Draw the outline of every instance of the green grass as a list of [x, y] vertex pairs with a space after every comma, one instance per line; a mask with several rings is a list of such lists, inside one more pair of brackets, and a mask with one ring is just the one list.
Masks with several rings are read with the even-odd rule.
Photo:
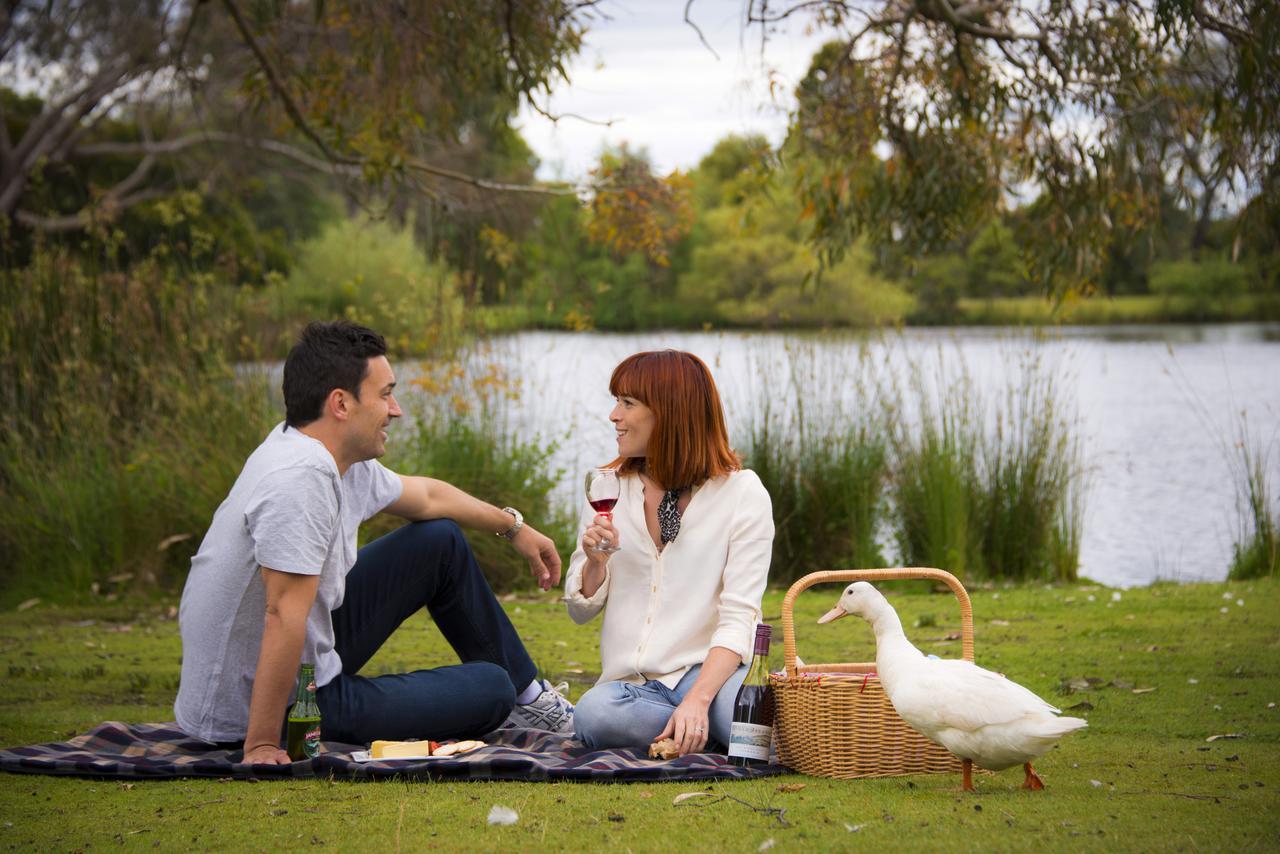
[[[1120, 593], [1088, 585], [980, 589], [973, 592], [978, 662], [1009, 675], [1064, 708], [1087, 702], [1090, 728], [1068, 738], [1036, 765], [1048, 788], [1037, 795], [1020, 791], [1018, 771], [979, 777], [977, 795], [962, 795], [949, 775], [844, 782], [796, 776], [710, 786], [751, 804], [783, 809], [784, 822], [728, 799], [700, 807], [671, 805], [676, 794], [707, 788], [706, 784], [354, 783], [320, 780], [247, 783], [210, 780], [125, 782], [0, 774], [0, 821], [7, 846], [23, 849], [152, 848], [310, 848], [317, 844], [379, 850], [439, 848], [493, 851], [513, 848], [752, 851], [771, 838], [777, 850], [909, 847], [931, 850], [1267, 851], [1280, 846], [1280, 707], [1280, 652], [1280, 579], [1148, 588]], [[0, 615], [0, 743], [7, 745], [65, 738], [103, 720], [168, 721], [180, 665], [177, 631], [170, 602], [119, 602], [99, 607], [34, 608]], [[575, 699], [596, 678], [598, 625], [575, 626], [550, 595], [507, 599], [505, 606], [549, 678], [570, 680]], [[828, 585], [802, 595], [797, 608], [797, 650], [809, 662], [866, 660], [873, 654], [867, 626], [848, 619], [824, 627], [814, 624], [839, 591]], [[925, 651], [957, 656], [957, 610], [951, 597], [913, 589], [891, 595], [910, 634]], [[450, 661], [446, 646], [425, 616], [406, 624], [369, 665], [373, 673]], [[521, 820], [513, 827], [487, 827], [485, 817], [495, 803], [516, 808]], [[776, 625], [782, 591], [770, 591], [765, 606]], [[1059, 687], [1093, 679], [1093, 688], [1062, 696]], [[1207, 737], [1226, 732], [1242, 737], [1208, 742]]]

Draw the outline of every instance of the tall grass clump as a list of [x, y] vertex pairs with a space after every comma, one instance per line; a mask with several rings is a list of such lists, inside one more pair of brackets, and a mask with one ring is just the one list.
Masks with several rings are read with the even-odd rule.
[[1003, 394], [990, 397], [981, 393], [955, 353], [952, 369], [939, 365], [933, 374], [914, 363], [893, 431], [894, 471], [891, 490], [895, 536], [904, 564], [936, 566], [973, 580], [1075, 579], [1077, 573], [1084, 483], [1077, 422], [1069, 413], [1057, 374], [1032, 353], [1013, 364]]
[[1276, 575], [1280, 568], [1280, 512], [1271, 491], [1272, 475], [1269, 466], [1274, 442], [1268, 447], [1253, 438], [1242, 415], [1237, 427], [1236, 455], [1232, 467], [1237, 489], [1240, 509], [1240, 529], [1234, 546], [1228, 578], [1239, 580]]
[[176, 268], [151, 258], [122, 271], [111, 263], [109, 246], [90, 252], [45, 247], [37, 250], [27, 266], [5, 268], [0, 306], [0, 372], [0, 496], [0, 596], [8, 600], [33, 594], [66, 601], [115, 592], [130, 585], [177, 585], [210, 519], [249, 450], [261, 439], [271, 420], [264, 383], [252, 377], [238, 376], [223, 355], [235, 332], [234, 290], [216, 287], [209, 276], [179, 274]]
[[899, 415], [892, 431], [894, 473], [891, 481], [892, 523], [901, 561], [906, 565], [943, 568], [962, 578], [982, 565], [979, 511], [980, 474], [979, 469], [981, 431], [974, 414], [972, 395], [954, 390], [973, 386], [967, 379], [943, 393], [940, 400], [933, 394], [919, 368], [913, 368], [909, 390], [916, 406], [917, 418], [910, 422]]
[[[406, 366], [406, 375], [413, 375], [401, 397], [406, 410], [405, 423], [393, 426], [387, 464], [398, 472], [442, 479], [492, 504], [519, 508], [528, 523], [560, 545], [574, 542], [577, 518], [572, 510], [553, 500], [552, 493], [561, 472], [550, 468], [555, 445], [538, 437], [525, 438], [513, 423], [512, 408], [519, 396], [500, 364], [480, 346], [445, 361]], [[491, 584], [500, 591], [531, 586], [528, 563], [503, 539], [483, 532], [465, 531], [479, 562]], [[395, 522], [381, 517], [368, 525], [368, 536], [377, 536], [397, 526]]]
[[449, 352], [461, 343], [458, 334], [463, 327], [463, 301], [459, 294], [456, 274], [441, 262], [430, 261], [414, 240], [410, 226], [397, 227], [387, 222], [365, 218], [336, 221], [327, 226], [320, 235], [299, 245], [296, 261], [287, 279], [278, 285], [274, 297], [279, 317], [291, 330], [306, 320], [347, 318], [378, 330], [397, 354], [436, 355]]
[[993, 412], [994, 428], [984, 432], [981, 505], [983, 529], [980, 536], [985, 573], [989, 577], [1010, 580], [1038, 579], [1073, 580], [1077, 575], [1083, 483], [1076, 483], [1082, 477], [1079, 423], [1064, 411], [1067, 407], [1056, 375], [1043, 364], [1039, 355], [1025, 355], [1015, 375], [1006, 385], [1004, 399]]
[[[763, 385], [777, 394], [755, 407], [743, 452], [744, 464], [757, 473], [771, 498], [776, 531], [770, 577], [773, 583], [792, 581], [809, 572], [822, 569], [879, 567], [885, 564], [876, 536], [882, 522], [889, 453], [880, 411], [869, 389], [869, 357], [865, 348], [825, 366], [819, 365], [814, 349], [792, 345], [782, 353], [782, 377], [774, 377]], [[778, 373], [778, 365], [764, 367], [765, 373]]]

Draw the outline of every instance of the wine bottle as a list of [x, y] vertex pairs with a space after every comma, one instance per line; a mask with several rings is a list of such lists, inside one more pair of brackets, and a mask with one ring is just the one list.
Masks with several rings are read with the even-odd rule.
[[768, 679], [768, 655], [771, 636], [771, 625], [759, 624], [756, 629], [753, 657], [747, 674], [737, 694], [730, 732], [728, 756], [730, 762], [737, 765], [764, 763], [769, 760], [774, 718], [774, 700], [773, 691]]

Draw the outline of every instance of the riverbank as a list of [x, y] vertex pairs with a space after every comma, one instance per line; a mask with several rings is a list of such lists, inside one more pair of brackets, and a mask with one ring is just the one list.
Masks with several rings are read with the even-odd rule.
[[1069, 325], [1104, 326], [1123, 324], [1263, 322], [1280, 320], [1280, 295], [1237, 294], [1218, 298], [1207, 296], [1133, 295], [1115, 296], [1099, 295], [1083, 299], [1068, 299], [1060, 304], [1038, 297], [995, 298], [991, 299], [963, 298], [958, 301], [955, 325], [996, 326], [1042, 326]]
[[772, 331], [782, 329], [872, 329], [897, 326], [919, 331], [937, 327], [974, 326], [996, 327], [1009, 326], [1053, 327], [1066, 325], [1103, 326], [1130, 324], [1209, 324], [1270, 322], [1280, 320], [1280, 294], [1237, 294], [1220, 297], [1146, 294], [1113, 296], [1101, 294], [1085, 298], [1071, 297], [1060, 302], [1040, 296], [979, 298], [962, 296], [950, 310], [899, 324], [880, 324], [869, 318], [863, 324], [854, 319], [833, 320], [831, 316], [816, 315], [807, 320], [793, 316], [764, 316], [753, 322], [710, 320], [703, 316], [677, 307], [654, 308], [648, 329], [638, 328], [632, 323], [617, 325], [575, 315], [572, 324], [556, 322], [524, 305], [481, 306], [469, 314], [469, 322], [483, 334], [505, 334], [539, 330], [550, 331], [660, 332], [673, 329], [693, 330]]
[[[426, 848], [587, 850], [607, 846], [640, 850], [754, 851], [772, 839], [777, 850], [908, 844], [926, 850], [1013, 849], [1151, 851], [1182, 849], [1265, 850], [1280, 846], [1280, 822], [1275, 809], [1280, 773], [1280, 578], [1247, 582], [1161, 585], [1122, 591], [1089, 584], [974, 589], [976, 658], [1091, 723], [1036, 764], [1048, 788], [1038, 795], [1019, 791], [1020, 772], [983, 776], [976, 796], [959, 794], [957, 778], [935, 776], [842, 782], [798, 776], [713, 786], [751, 804], [785, 809], [785, 823], [729, 799], [703, 807], [671, 805], [676, 794], [705, 789], [701, 784], [602, 786], [583, 784], [367, 784], [304, 780], [250, 784], [200, 780], [137, 783], [0, 775], [0, 809], [10, 845], [70, 849], [126, 844], [148, 847], [279, 848], [356, 845], [375, 850]], [[170, 721], [181, 656], [172, 600], [82, 608], [34, 608], [0, 615], [0, 659], [8, 688], [0, 699], [0, 743], [7, 745], [67, 738], [103, 720]], [[575, 626], [552, 595], [508, 597], [503, 604], [547, 677], [570, 682], [574, 700], [596, 679], [598, 625]], [[868, 627], [849, 619], [819, 627], [814, 621], [835, 600], [839, 587], [826, 586], [802, 595], [796, 608], [798, 652], [810, 662], [867, 660], [873, 655]], [[911, 639], [927, 652], [957, 657], [958, 612], [952, 597], [911, 588], [892, 595]], [[372, 674], [448, 662], [451, 655], [435, 628], [422, 616], [407, 623], [367, 667]], [[494, 804], [509, 805], [521, 815], [514, 827], [488, 827], [484, 819]], [[776, 626], [783, 590], [771, 590], [764, 611]]]

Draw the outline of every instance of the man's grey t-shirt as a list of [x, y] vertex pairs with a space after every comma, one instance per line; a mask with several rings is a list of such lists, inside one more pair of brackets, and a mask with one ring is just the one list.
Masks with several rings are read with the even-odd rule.
[[245, 736], [254, 674], [258, 661], [265, 614], [265, 587], [258, 567], [319, 577], [317, 597], [308, 616], [302, 660], [316, 664], [316, 685], [325, 685], [342, 671], [342, 663], [335, 649], [331, 611], [343, 604], [346, 574], [356, 561], [358, 525], [399, 498], [403, 487], [398, 477], [375, 460], [353, 464], [342, 477], [331, 454], [321, 442], [283, 424], [277, 425], [246, 462], [228, 497], [219, 507], [192, 565], [182, 596], [179, 615], [183, 654], [181, 680], [175, 707], [176, 720], [186, 734], [211, 742], [238, 741]]

